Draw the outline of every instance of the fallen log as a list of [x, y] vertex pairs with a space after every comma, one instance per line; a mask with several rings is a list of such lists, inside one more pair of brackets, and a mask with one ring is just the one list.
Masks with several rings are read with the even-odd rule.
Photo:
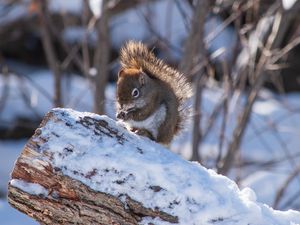
[[240, 191], [235, 183], [227, 178], [204, 168], [198, 164], [186, 161], [158, 144], [129, 132], [107, 117], [89, 113], [81, 113], [68, 109], [55, 109], [47, 114], [40, 126], [24, 148], [22, 153], [16, 162], [8, 188], [8, 201], [12, 206], [35, 219], [42, 224], [111, 224], [115, 225], [152, 224], [160, 225], [173, 224], [187, 225], [192, 224], [283, 224], [300, 223], [300, 213], [290, 210], [285, 212], [277, 211], [255, 201], [255, 194], [249, 189]]

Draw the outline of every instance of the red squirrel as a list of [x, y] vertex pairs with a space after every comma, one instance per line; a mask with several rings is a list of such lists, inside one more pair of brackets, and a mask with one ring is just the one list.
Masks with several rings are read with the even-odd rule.
[[121, 68], [118, 75], [117, 88], [117, 119], [122, 120], [126, 127], [138, 134], [149, 138], [164, 145], [168, 145], [181, 128], [184, 121], [187, 110], [183, 105], [186, 100], [192, 95], [192, 90], [191, 86], [183, 74], [172, 68], [159, 59], [140, 42], [129, 41], [121, 48], [120, 55]]

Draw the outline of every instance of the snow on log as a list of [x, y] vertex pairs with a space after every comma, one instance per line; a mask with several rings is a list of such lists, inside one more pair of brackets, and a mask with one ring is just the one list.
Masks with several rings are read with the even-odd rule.
[[227, 224], [288, 225], [300, 223], [300, 213], [295, 211], [278, 211], [255, 201], [255, 194], [248, 188], [241, 191], [233, 181], [210, 170], [205, 169], [197, 163], [188, 162], [156, 143], [127, 131], [115, 122], [107, 117], [89, 113], [82, 113], [67, 109], [55, 109], [48, 113], [38, 129], [26, 145], [15, 165], [9, 185], [9, 192], [8, 199], [10, 204], [19, 210], [34, 218], [42, 224], [98, 224], [131, 225], [135, 224], [160, 225], [178, 224], [183, 225]]

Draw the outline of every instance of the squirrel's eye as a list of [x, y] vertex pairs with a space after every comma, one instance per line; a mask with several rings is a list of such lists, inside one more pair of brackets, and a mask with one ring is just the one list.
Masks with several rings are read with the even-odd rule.
[[139, 95], [139, 90], [136, 88], [135, 87], [132, 91], [131, 95], [133, 96], [131, 97], [137, 98]]

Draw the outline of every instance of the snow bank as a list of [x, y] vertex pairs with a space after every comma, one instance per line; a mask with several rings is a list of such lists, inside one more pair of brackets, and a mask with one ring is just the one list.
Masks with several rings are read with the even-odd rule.
[[[240, 148], [241, 157], [239, 162], [243, 163], [244, 167], [233, 168], [229, 175], [232, 180], [239, 180], [240, 187], [250, 187], [256, 192], [258, 201], [269, 205], [273, 205], [277, 193], [300, 163], [299, 145], [300, 123], [300, 94], [298, 93], [281, 95], [275, 94], [265, 89], [262, 89], [253, 107], [250, 120], [247, 126]], [[220, 146], [220, 131], [222, 130], [223, 112], [216, 117], [214, 125], [199, 147], [199, 151], [202, 159], [206, 167], [215, 168]], [[205, 131], [211, 115], [213, 111], [218, 105], [225, 93], [221, 87], [211, 86], [202, 90], [201, 106], [200, 106], [202, 117], [201, 126]], [[226, 152], [234, 129], [238, 120], [238, 114], [243, 106], [245, 99], [245, 95], [236, 91], [231, 98], [228, 105], [228, 115], [226, 119], [226, 126], [224, 136], [224, 144], [222, 150], [223, 156]], [[300, 173], [290, 184], [277, 207], [285, 210], [290, 208], [299, 209], [299, 186]], [[185, 131], [172, 142], [171, 150], [188, 159], [192, 156], [191, 148], [192, 126], [190, 124]]]
[[34, 195], [43, 196], [47, 196], [49, 193], [47, 189], [46, 189], [42, 186], [38, 184], [34, 183], [29, 183], [22, 180], [16, 179], [12, 179], [10, 182], [11, 185], [22, 190], [26, 190], [26, 192], [31, 194]]
[[282, 3], [285, 10], [288, 10], [292, 8], [293, 6], [297, 1], [298, 0], [282, 0]]
[[[283, 212], [274, 210], [266, 205], [257, 202], [254, 192], [248, 188], [241, 191], [233, 181], [210, 170], [203, 168], [200, 164], [188, 162], [154, 142], [126, 131], [117, 125], [116, 122], [105, 116], [101, 116], [90, 113], [81, 113], [68, 109], [56, 109], [52, 111], [61, 123], [50, 121], [42, 128], [40, 136], [48, 141], [42, 146], [41, 151], [51, 155], [50, 162], [52, 166], [60, 169], [64, 174], [80, 181], [95, 190], [108, 193], [121, 199], [126, 195], [137, 201], [142, 202], [146, 207], [163, 211], [171, 215], [178, 216], [180, 225], [195, 224], [289, 224], [300, 223], [300, 213], [292, 210]], [[113, 130], [120, 138], [113, 138], [108, 135], [99, 135], [98, 131], [109, 133], [108, 130], [96, 126], [92, 129], [85, 128], [93, 125], [88, 121], [97, 121], [101, 124], [105, 124]], [[145, 218], [140, 224], [152, 223], [158, 225], [171, 224], [155, 218]], [[22, 185], [22, 190], [32, 193], [32, 184], [27, 191], [26, 185]], [[65, 150], [66, 143], [69, 144], [71, 150]], [[78, 123], [79, 120], [85, 120], [85, 123]]]

